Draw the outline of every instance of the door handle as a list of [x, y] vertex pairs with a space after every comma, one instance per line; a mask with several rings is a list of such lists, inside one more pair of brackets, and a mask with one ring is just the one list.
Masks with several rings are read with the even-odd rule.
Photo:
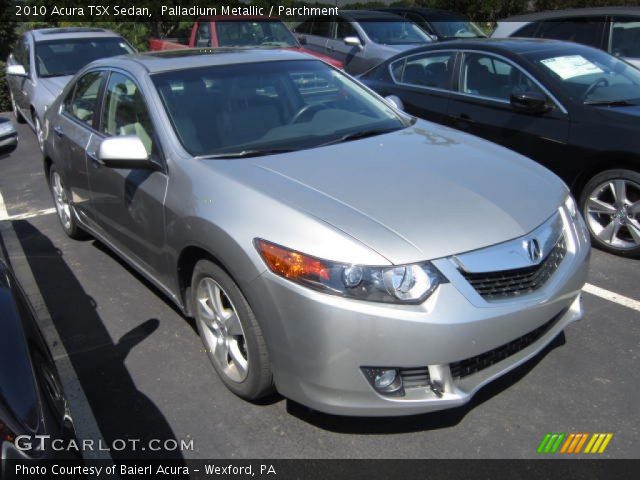
[[53, 129], [56, 136], [59, 137], [63, 137], [64, 135], [64, 131], [63, 133], [62, 127], [58, 126], [55, 126]]
[[102, 161], [98, 158], [96, 154], [94, 153], [87, 152], [86, 154], [88, 159], [90, 160], [91, 164], [94, 168], [99, 168], [104, 165]]

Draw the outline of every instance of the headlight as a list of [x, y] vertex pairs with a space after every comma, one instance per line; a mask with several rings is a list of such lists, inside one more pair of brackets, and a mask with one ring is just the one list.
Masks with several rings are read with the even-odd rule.
[[569, 213], [571, 219], [576, 220], [578, 215], [578, 211], [576, 203], [572, 196], [569, 194], [566, 198], [565, 203], [564, 203], [568, 213]]
[[272, 272], [291, 281], [322, 292], [367, 301], [394, 303], [421, 303], [437, 289], [438, 285], [447, 281], [439, 271], [429, 262], [398, 266], [370, 266], [342, 264], [313, 257], [261, 239], [255, 239], [255, 245], [268, 267]]

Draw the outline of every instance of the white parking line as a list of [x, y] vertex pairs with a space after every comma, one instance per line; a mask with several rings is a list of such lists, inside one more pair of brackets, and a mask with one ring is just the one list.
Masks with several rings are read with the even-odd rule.
[[40, 216], [45, 215], [51, 214], [56, 212], [56, 208], [50, 208], [14, 215], [8, 215], [5, 220], [23, 220]]
[[7, 212], [3, 197], [1, 191], [0, 194], [0, 221], [8, 219], [8, 212]]
[[640, 312], [640, 301], [635, 300], [630, 298], [593, 285], [588, 283], [584, 285], [583, 291], [601, 298], [631, 309]]

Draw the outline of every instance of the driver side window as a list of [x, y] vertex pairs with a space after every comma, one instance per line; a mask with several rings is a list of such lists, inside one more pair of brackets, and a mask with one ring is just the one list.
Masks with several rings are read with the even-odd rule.
[[77, 120], [91, 127], [93, 126], [93, 120], [101, 85], [104, 75], [104, 71], [94, 71], [86, 74], [77, 81], [75, 86], [70, 92], [64, 102], [63, 107], [63, 111]]
[[151, 121], [145, 101], [136, 83], [128, 77], [117, 72], [113, 72], [106, 87], [101, 126], [103, 132], [108, 136], [136, 135], [142, 142], [150, 156], [153, 149], [153, 139], [154, 135]]

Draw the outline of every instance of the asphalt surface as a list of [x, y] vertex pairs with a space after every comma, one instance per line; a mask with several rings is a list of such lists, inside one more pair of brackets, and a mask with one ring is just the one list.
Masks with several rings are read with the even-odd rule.
[[[640, 312], [589, 294], [584, 294], [585, 319], [569, 326], [545, 351], [520, 368], [481, 390], [467, 407], [432, 414], [394, 418], [348, 418], [318, 414], [276, 395], [260, 404], [247, 403], [227, 391], [209, 363], [193, 323], [179, 314], [165, 297], [96, 240], [74, 241], [65, 237], [55, 214], [39, 214], [22, 220], [10, 218], [52, 208], [34, 135], [26, 125], [20, 125], [20, 146], [11, 156], [0, 159], [0, 190], [10, 219], [35, 281], [25, 287], [28, 295], [41, 295], [63, 345], [56, 345], [58, 360], [70, 360], [73, 369], [64, 369], [63, 375], [76, 375], [84, 395], [71, 397], [71, 408], [80, 437], [96, 423], [106, 443], [122, 438], [193, 440], [193, 451], [173, 452], [126, 451], [110, 453], [114, 459], [168, 456], [188, 458], [505, 458], [534, 458], [540, 441], [547, 432], [610, 432], [615, 434], [602, 458], [638, 458], [640, 451], [639, 413], [640, 397]], [[589, 283], [640, 301], [640, 261], [622, 259], [594, 249]], [[20, 248], [8, 254], [22, 256]]]

